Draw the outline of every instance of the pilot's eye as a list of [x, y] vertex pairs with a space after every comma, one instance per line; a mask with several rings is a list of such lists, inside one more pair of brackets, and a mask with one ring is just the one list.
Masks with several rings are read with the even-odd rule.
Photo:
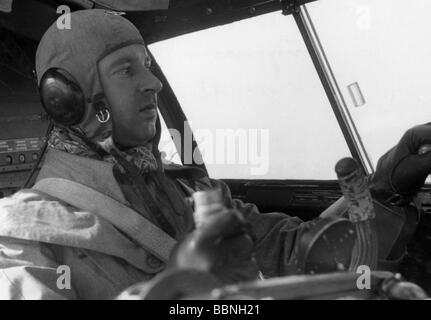
[[130, 66], [127, 66], [123, 67], [117, 70], [115, 73], [119, 75], [131, 75], [132, 71]]

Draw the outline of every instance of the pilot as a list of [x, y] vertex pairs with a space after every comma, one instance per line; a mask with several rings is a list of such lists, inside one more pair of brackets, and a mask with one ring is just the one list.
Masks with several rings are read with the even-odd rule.
[[[135, 283], [150, 283], [155, 276], [173, 268], [195, 268], [213, 275], [223, 283], [255, 279], [259, 269], [265, 278], [294, 273], [298, 238], [317, 221], [306, 222], [278, 212], [261, 214], [255, 205], [232, 199], [228, 187], [220, 181], [210, 179], [200, 169], [163, 163], [158, 148], [161, 130], [157, 110], [158, 96], [163, 86], [151, 71], [151, 59], [139, 32], [133, 24], [120, 15], [99, 9], [72, 12], [70, 29], [59, 30], [55, 23], [45, 32], [36, 52], [36, 74], [42, 102], [55, 124], [49, 137], [47, 154], [33, 189], [24, 189], [0, 201], [0, 299], [113, 299]], [[427, 124], [410, 129], [397, 145], [381, 158], [372, 181], [374, 197], [392, 209], [387, 213], [377, 213], [383, 220], [378, 229], [380, 238], [385, 238], [385, 248], [379, 248], [379, 258], [393, 260], [400, 258], [417, 222], [416, 209], [411, 206], [411, 199], [421, 187], [431, 170], [431, 153], [416, 154], [421, 145], [431, 144], [431, 125]], [[185, 200], [196, 191], [220, 188], [226, 209], [206, 220], [201, 227], [195, 228], [192, 210]], [[166, 250], [167, 243], [178, 243], [170, 260], [157, 250]], [[394, 226], [390, 211], [401, 217], [401, 225]], [[134, 225], [144, 225], [145, 230], [136, 233]], [[69, 180], [75, 184], [55, 184]], [[121, 209], [113, 213], [112, 204]]]

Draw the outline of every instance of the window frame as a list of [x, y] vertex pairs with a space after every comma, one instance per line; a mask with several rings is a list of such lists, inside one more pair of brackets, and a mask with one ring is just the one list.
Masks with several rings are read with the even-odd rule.
[[[353, 120], [343, 104], [345, 105], [344, 98], [339, 90], [335, 76], [333, 74], [314, 26], [308, 13], [305, 4], [300, 6], [289, 7], [289, 10], [281, 10], [280, 13], [284, 15], [288, 15], [292, 14], [297, 26], [319, 78], [327, 97], [330, 106], [335, 116], [351, 155], [359, 164], [363, 169], [366, 174], [374, 173], [374, 169], [354, 124]], [[163, 117], [168, 128], [178, 129], [183, 139], [184, 137], [184, 125], [188, 123], [187, 117], [182, 108], [174, 92], [156, 59], [149, 48], [147, 48], [152, 58], [153, 63], [152, 70], [162, 83], [164, 88], [159, 95], [159, 106], [160, 112]], [[184, 146], [184, 139], [180, 142], [174, 141], [179, 152], [183, 165], [185, 161]], [[192, 150], [193, 154], [201, 155], [197, 142], [192, 134]], [[198, 164], [193, 157], [191, 165], [205, 170], [208, 174], [205, 163]]]

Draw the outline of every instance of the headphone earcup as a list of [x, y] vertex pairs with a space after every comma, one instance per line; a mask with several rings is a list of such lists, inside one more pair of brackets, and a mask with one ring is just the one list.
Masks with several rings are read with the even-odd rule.
[[45, 110], [55, 122], [65, 126], [77, 125], [83, 118], [85, 113], [85, 96], [81, 88], [73, 78], [66, 70], [58, 68], [50, 68], [45, 72], [40, 81], [39, 86], [39, 91], [42, 104]]

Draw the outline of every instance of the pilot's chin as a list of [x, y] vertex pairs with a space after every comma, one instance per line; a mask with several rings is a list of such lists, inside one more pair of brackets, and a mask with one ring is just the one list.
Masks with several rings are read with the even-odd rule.
[[150, 125], [149, 125], [145, 127], [142, 138], [143, 142], [144, 140], [147, 142], [153, 139], [156, 135], [156, 127], [155, 123]]

